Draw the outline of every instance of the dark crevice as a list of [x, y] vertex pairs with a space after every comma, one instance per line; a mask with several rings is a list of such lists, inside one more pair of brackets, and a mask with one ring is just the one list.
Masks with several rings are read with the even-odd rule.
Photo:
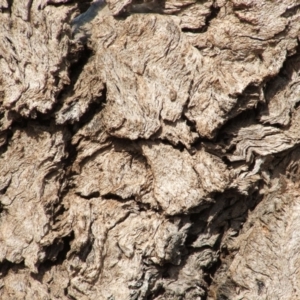
[[[199, 138], [198, 138], [191, 144], [191, 148], [192, 150], [197, 149], [197, 150], [201, 149], [203, 145], [211, 144], [216, 142], [217, 136], [214, 136], [214, 137], [210, 139], [205, 137], [199, 136]], [[217, 155], [208, 147], [204, 150], [212, 154]]]
[[165, 145], [169, 145], [170, 147], [170, 145], [175, 149], [180, 150], [178, 151], [182, 152], [186, 149], [185, 145], [180, 142], [180, 141], [176, 144], [173, 143], [166, 139], [159, 139], [160, 142]]
[[[185, 112], [188, 111], [188, 107], [187, 109], [188, 104], [188, 102], [183, 109], [183, 113], [182, 113], [181, 117], [185, 122], [190, 129], [191, 133], [195, 133], [198, 134], [198, 132], [196, 126], [196, 122], [192, 120], [191, 120], [186, 116]], [[205, 138], [200, 136], [191, 144], [191, 148], [197, 147], [195, 146], [199, 144], [199, 142], [206, 140], [205, 139]]]
[[[102, 110], [106, 100], [106, 88], [105, 90], [104, 88], [102, 97], [98, 98], [95, 102], [91, 103], [87, 110], [82, 116], [78, 122], [74, 122], [74, 124], [69, 124], [63, 125], [68, 128], [72, 135], [73, 136], [85, 125], [92, 121], [93, 118]], [[64, 162], [66, 171], [67, 171], [67, 176], [70, 178], [72, 174], [73, 176], [72, 166], [77, 157], [77, 150], [76, 145], [72, 144], [71, 138], [70, 140], [66, 146], [66, 150], [68, 154], [68, 156]], [[85, 158], [88, 159], [90, 158]]]
[[[68, 155], [64, 161], [63, 164], [64, 164], [64, 168], [66, 172], [66, 177], [70, 177], [72, 173], [72, 166], [77, 156], [77, 150], [75, 146], [73, 145], [72, 144], [70, 139], [67, 144], [66, 142], [66, 151], [68, 154]], [[73, 129], [71, 125], [67, 126], [66, 126], [69, 130], [71, 133]], [[63, 196], [66, 192], [66, 188], [63, 192], [62, 190]]]
[[169, 269], [170, 271], [170, 268], [174, 267], [173, 264], [169, 263], [165, 263], [164, 265], [164, 269], [162, 273], [162, 279], [167, 279], [171, 278], [171, 275]]
[[130, 200], [133, 200], [133, 198], [131, 197], [123, 199], [122, 197], [112, 193], [108, 193], [104, 195], [102, 195], [103, 200], [104, 199], [109, 200], [115, 200], [121, 202], [126, 202]]
[[11, 46], [11, 48], [16, 54], [16, 49], [11, 39], [6, 36], [5, 38]]
[[182, 117], [182, 118], [190, 128], [191, 132], [197, 132], [196, 126], [196, 122], [192, 121], [186, 117], [187, 116], [183, 113], [181, 117]]
[[89, 123], [96, 115], [101, 112], [106, 103], [107, 98], [106, 95], [107, 92], [105, 87], [102, 92], [102, 96], [96, 99], [90, 104], [86, 112], [81, 116], [80, 121], [76, 122], [73, 123], [72, 131], [74, 134], [81, 128], [85, 125]]
[[42, 282], [44, 275], [54, 266], [58, 265], [62, 265], [63, 263], [66, 259], [69, 252], [71, 248], [71, 243], [74, 239], [74, 235], [73, 230], [71, 233], [63, 238], [54, 240], [53, 244], [48, 246], [44, 250], [46, 255], [46, 260], [41, 263], [40, 264], [38, 268], [38, 273], [36, 274], [31, 274], [32, 277], [37, 280], [41, 282]]
[[[269, 113], [268, 105], [272, 98], [273, 98], [281, 91], [287, 88], [291, 81], [293, 76], [293, 72], [299, 72], [300, 68], [300, 44], [298, 43], [296, 50], [296, 54], [293, 55], [287, 58], [283, 64], [278, 74], [275, 76], [264, 81], [264, 92], [266, 99], [266, 104], [260, 106], [258, 110], [258, 115], [260, 119], [263, 115], [268, 115]], [[284, 125], [284, 124], [269, 122], [267, 121], [263, 124], [268, 124], [281, 129], [288, 129], [289, 125]], [[295, 105], [294, 109], [298, 107], [300, 103], [298, 101]]]
[[1, 147], [0, 145], [0, 158], [2, 154], [6, 152], [8, 147], [9, 143], [11, 140], [13, 136], [13, 130], [9, 129], [10, 130], [6, 130], [0, 134], [5, 135], [5, 145], [4, 143]]
[[83, 195], [80, 193], [74, 193], [85, 199], [89, 200], [95, 198], [99, 198], [100, 196], [100, 195], [99, 191], [95, 191], [88, 195]]
[[147, 296], [146, 300], [150, 300], [155, 299], [160, 296], [161, 296], [165, 293], [165, 289], [164, 287], [160, 285], [156, 290], [152, 292]]
[[89, 8], [91, 4], [91, 2], [94, 0], [84, 0], [79, 2], [75, 0], [71, 1], [77, 3], [79, 11], [81, 12], [79, 13], [83, 13], [86, 12]]
[[[229, 226], [227, 227], [220, 228], [219, 232], [223, 232], [219, 238], [213, 248], [215, 251], [219, 252], [219, 257], [216, 263], [210, 266], [204, 279], [208, 285], [208, 292], [209, 292], [214, 281], [215, 274], [219, 271], [220, 268], [224, 267], [223, 262], [225, 262], [225, 268], [227, 268], [234, 257], [231, 251], [233, 250], [228, 250], [227, 245], [223, 243], [223, 235], [231, 226], [231, 221], [234, 220], [237, 224], [232, 228], [237, 228], [239, 233], [242, 228], [244, 223], [248, 217], [248, 210], [252, 210], [262, 201], [263, 197], [259, 192], [254, 190], [250, 195], [250, 196], [246, 198], [242, 197], [236, 203], [231, 206], [231, 208], [226, 205], [226, 209], [236, 210], [240, 203], [247, 203], [246, 207], [247, 206], [238, 218], [233, 216], [227, 220]], [[224, 297], [228, 293], [223, 291], [225, 286], [222, 286], [218, 288], [219, 297]], [[218, 223], [217, 219], [213, 222]], [[240, 234], [238, 233], [236, 237], [235, 238]], [[224, 212], [222, 212], [221, 217]], [[223, 298], [216, 298], [219, 299]]]
[[222, 231], [220, 229], [220, 236], [217, 241], [213, 248], [214, 251], [219, 253], [219, 256], [217, 260], [213, 262], [205, 269], [203, 270], [205, 271], [204, 280], [207, 284], [207, 291], [211, 285], [213, 281], [213, 279], [217, 271], [218, 271], [222, 264], [222, 260], [228, 255], [229, 255], [228, 251], [226, 252], [225, 248], [221, 246], [222, 239], [225, 231], [224, 227]]
[[46, 113], [46, 114], [36, 111], [32, 111], [31, 116], [31, 117], [25, 120], [30, 121], [36, 122], [40, 125], [42, 125], [46, 127], [51, 127], [49, 126], [54, 125], [54, 119], [52, 115], [51, 117], [51, 113]]
[[[230, 260], [231, 254], [223, 240], [224, 239], [224, 235], [230, 227], [239, 232], [241, 229], [248, 216], [248, 210], [252, 210], [262, 201], [263, 197], [259, 192], [259, 188], [257, 191], [254, 187], [253, 190], [248, 197], [242, 196], [235, 190], [230, 190], [215, 195], [216, 203], [208, 208], [203, 212], [191, 215], [190, 219], [193, 225], [190, 228], [185, 243], [185, 247], [188, 248], [188, 256], [196, 252], [200, 252], [206, 249], [212, 249], [215, 253], [219, 253], [219, 257], [216, 261], [212, 261], [211, 264], [203, 268], [204, 274], [204, 279], [208, 286], [203, 288], [208, 293], [214, 277], [216, 273], [223, 264], [224, 261]], [[206, 232], [206, 228], [210, 228], [209, 231], [218, 232], [220, 235], [213, 246], [206, 246], [199, 248], [194, 248], [191, 246], [201, 233]], [[214, 211], [213, 206], [218, 204], [223, 206]], [[213, 221], [207, 222], [212, 214], [215, 214]], [[240, 213], [237, 217], [234, 213], [231, 213], [237, 211]], [[166, 271], [165, 277], [168, 278], [168, 271]], [[257, 186], [263, 183], [258, 182]]]
[[198, 236], [199, 235], [193, 234], [188, 234], [187, 239], [186, 237], [185, 243], [186, 247], [189, 247], [197, 240]]
[[220, 128], [219, 129], [218, 133], [214, 142], [217, 144], [222, 143], [225, 139], [228, 141], [226, 144], [237, 134], [233, 133], [233, 128], [236, 132], [240, 128], [254, 124], [258, 124], [258, 121], [257, 121], [255, 112], [252, 110], [247, 110], [242, 112], [233, 118], [229, 120]]
[[[14, 127], [27, 128], [27, 126], [28, 120], [24, 118], [18, 113], [14, 111], [9, 111], [8, 114], [7, 118], [12, 121], [12, 125], [10, 126], [9, 131], [13, 132]], [[12, 133], [11, 134], [12, 136]]]
[[294, 109], [297, 110], [298, 110], [300, 106], [300, 101], [299, 101], [295, 104]]
[[[65, 1], [57, 2], [52, 0], [48, 0], [47, 2], [47, 6], [48, 5], [56, 7], [67, 6], [73, 6], [74, 4], [75, 3], [79, 3], [75, 0], [68, 1], [68, 3], [63, 2]], [[82, 3], [78, 4], [78, 8], [80, 9], [84, 9], [87, 5], [88, 6], [91, 1], [94, 1], [92, 0], [83, 0]]]
[[[0, 202], [0, 219], [4, 214], [8, 213], [8, 209]], [[2, 194], [6, 194], [4, 193], [6, 192], [0, 194], [1, 195]]]
[[61, 249], [55, 257], [55, 261], [54, 261], [56, 265], [61, 264], [65, 261], [69, 252], [71, 248], [71, 242], [74, 240], [75, 236], [73, 230], [70, 234], [62, 238], [58, 243], [58, 244], [62, 245], [62, 247]]
[[7, 1], [8, 6], [6, 7], [4, 7], [0, 8], [0, 13], [6, 13], [10, 14], [12, 13], [11, 9], [13, 1], [14, 0], [7, 0]]
[[68, 86], [68, 89], [72, 91], [74, 88], [74, 86], [83, 70], [86, 65], [91, 57], [94, 55], [93, 51], [86, 46], [84, 46], [82, 51], [79, 54], [78, 60], [70, 66], [69, 72], [70, 76], [70, 86]]
[[117, 19], [122, 19], [126, 18], [132, 14], [142, 14], [153, 13], [162, 14], [165, 6], [165, 2], [164, 0], [160, 1], [155, 0], [146, 2], [137, 0], [133, 2], [135, 3], [130, 3], [124, 7], [122, 11], [118, 14]]
[[18, 273], [19, 270], [22, 270], [26, 268], [24, 262], [25, 261], [23, 261], [19, 263], [14, 263], [9, 261], [5, 259], [1, 262], [0, 269], [0, 278], [1, 278], [5, 277], [8, 273], [10, 271], [14, 271], [12, 272]]
[[87, 243], [82, 246], [78, 254], [79, 259], [84, 262], [86, 262], [86, 260], [91, 251], [92, 251], [93, 247], [94, 239], [92, 238], [90, 238]]
[[256, 281], [258, 289], [258, 295], [261, 295], [263, 292], [265, 288], [265, 285], [263, 281], [257, 280]]
[[139, 211], [147, 211], [145, 212], [152, 210], [150, 209], [156, 210], [150, 207], [152, 206], [148, 203], [137, 202], [139, 207]]
[[143, 138], [139, 138], [135, 140], [131, 140], [124, 138], [120, 138], [112, 137], [112, 141], [114, 145], [114, 147], [120, 151], [122, 151], [122, 148], [126, 147], [127, 151], [128, 151], [134, 154], [140, 154], [143, 156], [142, 152], [140, 148], [139, 143], [151, 143], [151, 141], [155, 143], [159, 143], [170, 146], [175, 149], [179, 150], [180, 152], [185, 151], [183, 150], [187, 148], [180, 141], [177, 145], [173, 143], [167, 139], [163, 139], [157, 138], [156, 139], [155, 134], [148, 139], [150, 140]]
[[216, 18], [217, 18], [218, 15], [220, 11], [220, 7], [212, 5], [211, 8], [211, 12], [209, 16], [206, 19], [205, 25], [202, 27], [197, 29], [183, 28], [182, 31], [185, 32], [198, 33], [202, 33], [207, 32], [208, 29], [212, 20]]
[[57, 96], [57, 104], [54, 110], [52, 111], [59, 111], [62, 107], [64, 103], [64, 99], [68, 96], [73, 94], [74, 88], [75, 85], [79, 77], [90, 58], [94, 55], [92, 50], [90, 49], [85, 45], [84, 45], [81, 52], [76, 52], [73, 56], [69, 58], [71, 62], [71, 65], [69, 69], [70, 79], [70, 84], [66, 86], [60, 92]]
[[230, 136], [235, 136], [231, 132], [233, 128], [236, 129], [239, 127], [251, 126], [249, 125], [254, 124], [258, 124], [257, 113], [258, 109], [257, 108], [245, 109], [239, 112], [238, 111], [237, 107], [241, 107], [241, 102], [240, 104], [238, 99], [237, 103], [236, 108], [229, 114], [228, 119], [225, 123], [214, 131], [214, 138], [210, 140], [207, 141], [210, 142], [214, 142], [215, 144], [219, 144], [223, 141], [228, 140], [226, 141], [230, 141]]
[[53, 206], [52, 221], [53, 225], [54, 224], [56, 220], [57, 221], [58, 218], [64, 215], [67, 210], [64, 205], [60, 202], [58, 203], [57, 203]]
[[[257, 85], [253, 83], [250, 83], [244, 90], [242, 94], [231, 95], [238, 98], [234, 107], [230, 112], [228, 118], [231, 119], [246, 110], [251, 110], [258, 104], [256, 103], [261, 103], [260, 95], [261, 93], [260, 85]], [[247, 106], [250, 101], [254, 101], [255, 98], [255, 105], [253, 102], [252, 106], [247, 107]]]
[[217, 296], [217, 300], [228, 300], [230, 299], [226, 296], [222, 294]]
[[288, 18], [292, 17], [293, 16], [298, 13], [300, 6], [300, 4], [298, 4], [292, 7], [288, 8], [287, 8], [285, 12], [281, 14], [281, 17]]
[[[267, 100], [272, 98], [278, 91], [284, 88], [290, 82], [292, 74], [291, 66], [292, 64], [295, 69], [296, 65], [295, 63], [291, 64], [291, 61], [299, 61], [300, 45], [299, 42], [295, 54], [287, 58], [277, 75], [270, 77], [265, 78], [263, 82], [259, 86], [251, 84], [244, 90], [243, 94], [240, 95], [235, 107], [228, 116], [228, 119], [225, 124], [216, 129], [213, 135], [216, 137], [211, 140], [216, 143], [220, 142], [220, 137], [222, 140], [223, 135], [227, 128], [232, 127], [238, 128], [239, 124], [245, 126], [245, 120], [249, 120], [252, 119], [253, 124], [259, 124], [261, 115], [268, 112], [267, 104], [263, 103], [259, 100], [259, 87], [264, 85], [264, 94], [267, 95]], [[257, 103], [255, 107], [245, 108], [245, 106], [249, 100], [250, 97], [257, 97]], [[278, 129], [287, 129], [288, 127], [282, 124], [276, 123], [272, 123], [264, 122]], [[300, 64], [299, 63], [297, 68], [298, 72]], [[296, 105], [300, 106], [300, 101]], [[270, 94], [268, 97], [268, 93]], [[194, 146], [198, 144], [192, 145]]]
[[[38, 268], [38, 273], [32, 273], [30, 274], [32, 278], [40, 282], [41, 283], [43, 283], [44, 278], [45, 274], [49, 272], [53, 267], [53, 266], [60, 265], [62, 264], [65, 259], [65, 257], [60, 258], [59, 256], [61, 255], [63, 256], [65, 251], [69, 251], [70, 248], [69, 243], [67, 240], [68, 237], [65, 237], [62, 242], [64, 245], [60, 253], [57, 260], [46, 260], [39, 265]], [[51, 247], [47, 248], [49, 249], [46, 249], [48, 252]], [[57, 246], [55, 244], [51, 246], [53, 247]]]

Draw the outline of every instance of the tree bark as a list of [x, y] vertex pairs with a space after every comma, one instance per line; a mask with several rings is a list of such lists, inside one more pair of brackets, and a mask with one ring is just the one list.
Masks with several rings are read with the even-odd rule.
[[0, 0], [0, 299], [98, 299], [102, 300], [227, 299], [300, 299], [300, 236], [298, 232], [300, 221], [300, 107], [300, 2], [296, 0], [160, 0], [147, 1], [129, 0], [86, 1], [58, 0]]

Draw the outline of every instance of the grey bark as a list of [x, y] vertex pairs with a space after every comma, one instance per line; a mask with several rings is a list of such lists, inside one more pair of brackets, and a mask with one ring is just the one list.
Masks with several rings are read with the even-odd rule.
[[60, 0], [0, 0], [0, 272], [0, 299], [99, 299], [103, 300], [166, 299], [299, 299], [300, 201], [299, 182], [300, 102], [300, 0], [190, 0], [142, 1], [132, 0], [82, 1]]

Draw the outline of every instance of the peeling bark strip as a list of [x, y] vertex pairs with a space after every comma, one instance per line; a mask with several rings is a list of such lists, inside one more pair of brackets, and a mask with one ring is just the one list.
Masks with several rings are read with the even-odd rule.
[[300, 4], [298, 0], [208, 0], [164, 1], [110, 0], [104, 1], [32, 0], [12, 1], [0, 0], [0, 289], [0, 299], [99, 299], [103, 300], [230, 299], [283, 299], [300, 299], [299, 250], [300, 109]]

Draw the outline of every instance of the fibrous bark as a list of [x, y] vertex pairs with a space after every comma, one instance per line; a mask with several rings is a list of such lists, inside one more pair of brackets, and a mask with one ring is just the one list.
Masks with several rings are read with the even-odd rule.
[[0, 0], [0, 278], [0, 299], [92, 299], [121, 300], [132, 299], [296, 299], [300, 298], [299, 255], [299, 163], [300, 123], [298, 103], [300, 99], [300, 4], [298, 0], [218, 0], [114, 1], [28, 0], [16, 1]]

